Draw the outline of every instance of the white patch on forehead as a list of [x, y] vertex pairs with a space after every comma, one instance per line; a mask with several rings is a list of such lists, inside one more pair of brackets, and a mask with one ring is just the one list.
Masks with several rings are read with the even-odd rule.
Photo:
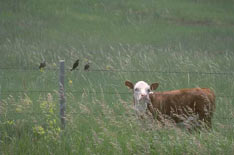
[[143, 81], [140, 81], [136, 83], [134, 87], [134, 89], [136, 88], [143, 89], [147, 89], [151, 87], [147, 84], [147, 83]]

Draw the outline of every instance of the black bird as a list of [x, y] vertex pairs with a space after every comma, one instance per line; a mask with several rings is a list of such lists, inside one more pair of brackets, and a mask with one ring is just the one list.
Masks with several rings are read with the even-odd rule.
[[71, 71], [77, 68], [79, 64], [79, 59], [77, 59], [73, 65], [73, 66], [71, 70]]
[[84, 70], [88, 71], [87, 70], [89, 69], [90, 65], [89, 64], [91, 63], [87, 63], [84, 67]]
[[44, 61], [40, 63], [39, 69], [41, 69], [45, 67], [46, 67], [46, 62]]

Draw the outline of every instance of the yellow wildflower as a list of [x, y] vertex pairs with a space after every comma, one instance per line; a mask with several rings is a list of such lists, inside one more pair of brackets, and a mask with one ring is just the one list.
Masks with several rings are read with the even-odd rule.
[[56, 67], [57, 66], [56, 63], [53, 63], [53, 66]]
[[43, 67], [42, 69], [41, 67], [40, 72], [44, 72]]
[[41, 126], [36, 126], [34, 127], [33, 128], [33, 132], [36, 134], [41, 135], [45, 134], [45, 131], [43, 127]]

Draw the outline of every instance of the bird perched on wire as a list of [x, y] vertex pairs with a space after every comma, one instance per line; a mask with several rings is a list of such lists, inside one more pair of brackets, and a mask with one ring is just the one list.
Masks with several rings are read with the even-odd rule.
[[90, 67], [90, 63], [89, 62], [84, 66], [84, 70], [87, 71], [88, 71]]
[[46, 62], [44, 61], [40, 63], [39, 68], [40, 70], [46, 67]]
[[71, 70], [71, 71], [77, 68], [79, 64], [79, 59], [77, 59], [73, 65], [73, 66]]

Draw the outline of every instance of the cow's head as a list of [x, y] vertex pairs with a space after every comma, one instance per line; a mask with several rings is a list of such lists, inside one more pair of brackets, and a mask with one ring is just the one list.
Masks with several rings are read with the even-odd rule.
[[158, 87], [159, 84], [157, 83], [153, 83], [150, 85], [143, 81], [138, 81], [135, 85], [131, 82], [129, 81], [125, 81], [125, 85], [131, 89], [133, 90], [134, 104], [134, 105], [136, 109], [137, 110], [141, 112], [145, 112], [147, 108], [147, 104], [150, 103], [150, 99], [149, 94]]

